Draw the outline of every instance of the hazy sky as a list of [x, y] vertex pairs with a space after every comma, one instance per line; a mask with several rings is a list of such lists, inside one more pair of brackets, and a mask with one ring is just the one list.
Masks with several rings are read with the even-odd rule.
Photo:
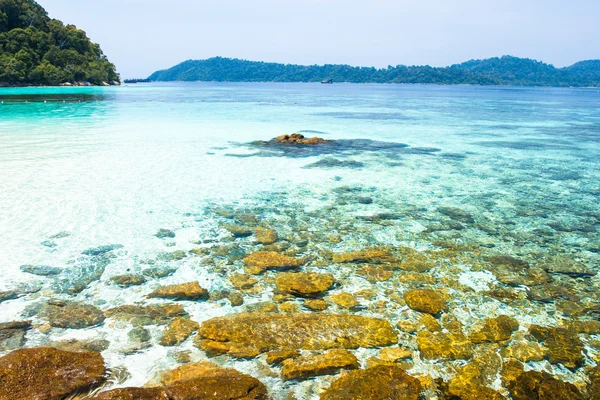
[[579, 60], [600, 58], [600, 0], [300, 0], [38, 0], [51, 16], [84, 29], [93, 40], [99, 43], [123, 77], [144, 77], [156, 70], [170, 67], [184, 60], [219, 56], [302, 64], [345, 63], [354, 65], [382, 67], [399, 64], [443, 66], [476, 58], [483, 58], [507, 54], [538, 59], [559, 66], [569, 65]]

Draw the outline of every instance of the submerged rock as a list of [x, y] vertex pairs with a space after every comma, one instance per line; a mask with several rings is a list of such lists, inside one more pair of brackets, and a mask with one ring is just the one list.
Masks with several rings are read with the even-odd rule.
[[199, 329], [199, 325], [197, 322], [184, 318], [178, 317], [169, 324], [160, 340], [160, 344], [164, 346], [174, 346], [184, 341], [193, 333]]
[[324, 354], [319, 355], [300, 357], [284, 360], [282, 367], [282, 377], [283, 381], [304, 379], [315, 376], [335, 374], [343, 369], [357, 369], [361, 366], [357, 359], [353, 354], [346, 350], [332, 350]]
[[159, 305], [150, 305], [146, 306], [128, 305], [119, 306], [108, 310], [104, 313], [107, 318], [110, 318], [123, 321], [127, 321], [137, 326], [152, 325], [162, 325], [170, 322], [173, 318], [181, 316], [186, 316], [187, 314], [181, 305], [177, 304], [161, 304]]
[[255, 230], [256, 241], [261, 244], [268, 245], [275, 243], [278, 239], [278, 232], [273, 229], [260, 227]]
[[157, 232], [154, 236], [161, 239], [169, 238], [173, 238], [177, 235], [171, 230], [163, 228], [162, 228], [157, 231]]
[[176, 300], [206, 300], [209, 296], [209, 292], [200, 286], [198, 282], [194, 281], [195, 282], [163, 286], [156, 289], [147, 296], [149, 298], [160, 298]]
[[271, 365], [275, 366], [281, 364], [284, 360], [295, 358], [300, 356], [300, 352], [297, 350], [282, 350], [278, 351], [273, 351], [266, 353], [266, 362]]
[[433, 333], [426, 331], [420, 331], [417, 335], [417, 343], [421, 356], [426, 359], [448, 359], [452, 360], [461, 359], [469, 359], [473, 353], [472, 346], [467, 337], [459, 333], [447, 333], [439, 332]]
[[12, 399], [59, 400], [77, 391], [88, 388], [105, 381], [105, 372], [104, 361], [100, 353], [88, 352], [75, 353], [63, 351], [52, 348], [34, 348], [18, 350], [0, 358], [0, 399]]
[[242, 313], [208, 320], [202, 323], [196, 343], [203, 349], [212, 354], [226, 353], [236, 357], [253, 357], [266, 351], [289, 349], [321, 350], [339, 348], [351, 349], [361, 347], [369, 348], [389, 345], [397, 342], [397, 333], [386, 320], [350, 315], [303, 313], [280, 314], [272, 313]]
[[92, 398], [94, 400], [172, 400], [169, 396], [164, 388], [157, 387], [155, 388], [135, 388], [131, 387], [129, 388], [120, 388], [101, 393]]
[[19, 292], [17, 291], [0, 291], [0, 303], [4, 302], [5, 301], [16, 299], [19, 297]]
[[89, 304], [68, 301], [56, 300], [52, 300], [41, 306], [38, 313], [39, 317], [48, 321], [51, 326], [61, 328], [81, 329], [101, 324], [105, 318], [104, 313], [97, 308]]
[[436, 291], [425, 289], [417, 289], [404, 293], [404, 299], [409, 307], [414, 310], [430, 314], [435, 316], [448, 308], [446, 302]]
[[380, 400], [384, 399], [397, 400], [418, 400], [422, 390], [422, 386], [418, 379], [410, 376], [402, 369], [396, 366], [388, 366], [382, 365], [362, 370], [353, 371], [343, 375], [332, 384], [320, 397], [321, 400]]
[[117, 249], [123, 248], [123, 245], [117, 244], [112, 244], [110, 245], [105, 245], [94, 248], [91, 248], [86, 250], [82, 252], [82, 254], [90, 256], [99, 256], [104, 255], [104, 254]]
[[585, 398], [573, 384], [561, 381], [555, 378], [546, 372], [529, 371], [523, 373], [508, 385], [509, 391], [514, 400], [556, 400], [560, 399], [579, 400], [584, 400]]
[[31, 327], [31, 321], [12, 321], [14, 322], [0, 323], [0, 352], [10, 350], [14, 350], [22, 347], [25, 343], [25, 337], [26, 333]]
[[32, 265], [22, 265], [19, 269], [23, 272], [41, 276], [48, 276], [57, 275], [63, 272], [61, 268], [44, 265], [40, 265], [36, 266]]
[[458, 208], [452, 207], [439, 207], [438, 212], [452, 219], [463, 223], [470, 224], [474, 223], [475, 221], [472, 215], [468, 212], [464, 210]]
[[565, 256], [560, 257], [555, 257], [548, 260], [542, 265], [543, 269], [550, 273], [567, 275], [573, 277], [587, 277], [594, 276], [598, 273], [590, 269], [585, 265], [570, 258]]
[[146, 278], [142, 275], [132, 274], [128, 274], [124, 275], [120, 275], [111, 277], [110, 280], [117, 285], [124, 287], [135, 286], [140, 285], [146, 282]]
[[395, 259], [389, 250], [373, 248], [374, 249], [366, 249], [361, 251], [357, 251], [346, 253], [338, 253], [333, 255], [332, 261], [335, 263], [370, 263], [391, 262], [395, 261]]
[[173, 274], [177, 271], [177, 268], [173, 267], [165, 266], [162, 266], [158, 267], [153, 267], [145, 269], [142, 272], [143, 275], [148, 277], [155, 278], [163, 278], [169, 276]]
[[228, 277], [231, 283], [236, 289], [243, 290], [247, 290], [251, 289], [258, 283], [258, 279], [253, 276], [245, 274], [232, 274]]
[[160, 378], [170, 399], [178, 400], [268, 400], [267, 391], [265, 386], [257, 379], [233, 369], [225, 368], [209, 362], [187, 364], [166, 373]]
[[78, 294], [87, 288], [87, 286], [93, 282], [100, 280], [107, 266], [112, 260], [106, 255], [86, 257], [80, 257], [72, 267], [64, 269], [62, 274], [58, 276], [52, 286], [53, 290], [57, 293]]
[[247, 273], [255, 275], [259, 274], [268, 269], [287, 269], [301, 266], [304, 262], [304, 260], [291, 257], [271, 251], [260, 251], [251, 254], [243, 259], [246, 266], [245, 269]]
[[281, 273], [276, 276], [276, 287], [279, 292], [290, 294], [301, 297], [316, 297], [320, 295], [331, 288], [335, 280], [332, 274], [299, 272], [297, 273]]
[[301, 168], [308, 169], [319, 168], [323, 169], [338, 168], [342, 168], [359, 169], [364, 168], [366, 164], [362, 162], [351, 160], [342, 160], [330, 157], [326, 157], [315, 162], [304, 166]]
[[303, 306], [311, 310], [316, 311], [323, 311], [327, 309], [328, 305], [326, 301], [319, 299], [308, 299], [304, 301]]
[[239, 225], [225, 225], [224, 228], [228, 231], [236, 238], [242, 238], [251, 236], [253, 233], [252, 229], [248, 227]]
[[350, 310], [355, 308], [359, 306], [360, 304], [356, 299], [351, 293], [344, 292], [342, 293], [336, 294], [328, 297], [328, 300], [341, 307]]
[[472, 334], [470, 338], [473, 343], [492, 342], [504, 341], [509, 339], [514, 331], [518, 330], [520, 324], [515, 319], [504, 315], [502, 315], [496, 318], [488, 319], [481, 331]]

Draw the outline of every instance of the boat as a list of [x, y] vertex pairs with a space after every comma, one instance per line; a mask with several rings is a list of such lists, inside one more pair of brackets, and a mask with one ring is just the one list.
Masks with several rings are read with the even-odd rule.
[[329, 80], [325, 80], [321, 81], [321, 84], [333, 84], [333, 80], [331, 79], [327, 79]]

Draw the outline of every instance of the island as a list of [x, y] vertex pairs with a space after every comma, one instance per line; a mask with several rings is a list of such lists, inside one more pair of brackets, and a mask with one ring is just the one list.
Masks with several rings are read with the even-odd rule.
[[560, 68], [535, 60], [510, 56], [505, 56], [480, 60], [473, 60], [446, 67], [416, 66], [388, 66], [387, 68], [357, 67], [346, 65], [303, 65], [272, 63], [217, 57], [201, 60], [189, 60], [165, 70], [157, 71], [147, 78], [152, 81], [206, 81], [229, 82], [308, 82], [339, 83], [343, 82], [356, 83], [408, 83], [453, 85], [457, 84], [486, 85], [535, 86], [577, 87], [600, 87], [600, 60], [582, 61], [568, 67]]
[[34, 0], [1, 0], [0, 5], [0, 86], [59, 85], [78, 85], [82, 86], [95, 85], [107, 86], [120, 84], [120, 79], [115, 67], [103, 53], [99, 45], [91, 41], [84, 31], [73, 25], [65, 25], [61, 21], [49, 17], [45, 9]]

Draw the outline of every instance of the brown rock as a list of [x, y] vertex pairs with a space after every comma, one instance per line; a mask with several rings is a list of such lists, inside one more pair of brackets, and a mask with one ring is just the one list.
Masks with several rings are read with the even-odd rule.
[[507, 387], [521, 375], [524, 371], [524, 367], [522, 363], [514, 359], [510, 359], [505, 361], [502, 367], [501, 373], [501, 377], [503, 384]]
[[391, 262], [395, 261], [395, 259], [389, 250], [373, 248], [374, 249], [367, 249], [360, 251], [351, 252], [347, 253], [340, 253], [334, 254], [332, 259], [334, 263], [372, 263]]
[[304, 301], [303, 305], [307, 308], [314, 311], [323, 311], [327, 309], [328, 308], [328, 304], [324, 300], [318, 299], [308, 299]]
[[343, 369], [358, 369], [360, 365], [357, 358], [353, 354], [346, 350], [332, 350], [324, 354], [312, 356], [299, 357], [283, 361], [282, 372], [282, 377], [283, 381], [292, 380], [304, 379], [315, 376], [335, 374]]
[[552, 363], [560, 363], [570, 369], [576, 369], [583, 365], [584, 361], [583, 353], [584, 346], [577, 334], [562, 328], [554, 328], [548, 334], [544, 342], [549, 352], [549, 361]]
[[268, 269], [285, 269], [294, 268], [302, 265], [304, 262], [303, 260], [287, 256], [276, 252], [268, 251], [259, 251], [251, 254], [243, 259], [246, 266], [245, 270], [247, 273], [255, 275], [259, 274]]
[[135, 286], [140, 285], [146, 282], [146, 278], [142, 275], [132, 274], [128, 274], [124, 275], [120, 275], [111, 277], [111, 281], [117, 285], [124, 287]]
[[290, 135], [281, 135], [277, 137], [269, 142], [271, 144], [296, 145], [314, 145], [327, 144], [332, 142], [318, 137], [306, 138], [302, 134], [294, 133]]
[[436, 291], [425, 289], [417, 289], [404, 293], [404, 298], [407, 304], [411, 309], [436, 316], [442, 311], [448, 309], [445, 301]]
[[513, 381], [509, 383], [508, 388], [510, 393], [515, 400], [584, 400], [584, 397], [574, 385], [569, 383], [558, 380], [546, 372], [529, 371], [520, 375]]
[[349, 310], [358, 307], [359, 303], [352, 294], [344, 292], [335, 295], [329, 296], [328, 299], [335, 304], [341, 307]]
[[171, 400], [164, 388], [120, 388], [101, 393], [94, 397], [95, 400]]
[[431, 332], [438, 332], [442, 330], [442, 326], [440, 324], [432, 315], [428, 314], [422, 314], [420, 317], [420, 322]]
[[413, 350], [407, 348], [399, 347], [390, 347], [381, 349], [380, 354], [380, 360], [387, 361], [396, 362], [396, 361], [413, 357]]
[[105, 371], [103, 358], [99, 353], [87, 352], [78, 353], [61, 351], [51, 348], [32, 348], [13, 351], [0, 359], [0, 399], [5, 400], [29, 399], [36, 400], [59, 400], [74, 392], [88, 388], [105, 381]]
[[300, 356], [300, 352], [297, 350], [282, 350], [278, 351], [273, 351], [266, 353], [266, 362], [271, 365], [275, 366], [281, 364], [285, 360], [292, 358], [296, 358], [296, 357]]
[[162, 304], [158, 305], [141, 306], [131, 305], [126, 305], [120, 306], [110, 309], [105, 312], [105, 317], [123, 321], [127, 321], [137, 326], [148, 325], [160, 325], [168, 323], [174, 318], [180, 316], [186, 316], [187, 314], [181, 305], [177, 304]]
[[422, 357], [426, 359], [439, 359], [441, 358], [454, 360], [457, 359], [468, 359], [473, 355], [472, 346], [467, 337], [457, 333], [451, 333], [447, 334], [442, 332], [434, 333], [426, 331], [420, 331], [417, 335], [417, 343]]
[[203, 349], [212, 354], [227, 353], [236, 357], [247, 357], [273, 350], [295, 349], [318, 350], [341, 348], [376, 347], [389, 345], [397, 342], [397, 334], [388, 322], [383, 320], [352, 315], [344, 315], [308, 313], [286, 314], [264, 313], [243, 313], [211, 319], [202, 323], [196, 343]]
[[260, 227], [255, 230], [256, 241], [261, 244], [267, 245], [275, 243], [278, 239], [278, 233], [273, 229]]
[[519, 326], [518, 321], [505, 315], [502, 315], [495, 318], [488, 319], [481, 331], [472, 334], [470, 338], [473, 343], [492, 342], [497, 342], [510, 339], [511, 336], [514, 331], [518, 330]]
[[404, 370], [396, 366], [388, 366], [382, 365], [362, 370], [352, 371], [342, 376], [334, 382], [320, 397], [321, 400], [381, 400], [385, 399], [394, 400], [418, 400], [422, 387], [419, 380], [406, 374]]
[[388, 268], [384, 266], [377, 265], [373, 266], [369, 265], [359, 269], [357, 272], [358, 275], [362, 276], [370, 282], [374, 283], [379, 282], [387, 281], [393, 276], [393, 272]]
[[331, 287], [335, 281], [335, 280], [332, 274], [311, 273], [303, 272], [299, 272], [297, 273], [279, 273], [276, 278], [276, 287], [279, 292], [290, 294], [301, 297], [316, 297], [320, 295]]
[[258, 282], [258, 279], [250, 275], [244, 274], [233, 274], [228, 278], [234, 287], [240, 290], [248, 290], [255, 286]]
[[266, 387], [257, 379], [232, 369], [224, 368], [208, 362], [193, 364], [188, 364], [166, 373], [161, 379], [161, 383], [166, 386], [166, 392], [171, 400], [264, 400], [268, 399]]
[[42, 306], [38, 314], [39, 317], [46, 319], [51, 326], [62, 328], [81, 329], [101, 324], [105, 318], [103, 312], [91, 305], [77, 302], [57, 300], [51, 300]]
[[540, 361], [548, 357], [548, 350], [543, 346], [536, 342], [523, 340], [524, 341], [517, 341], [512, 343], [507, 347], [502, 350], [501, 355], [506, 358], [511, 358], [511, 357], [523, 362], [536, 361]]
[[204, 300], [208, 299], [209, 295], [208, 291], [200, 286], [199, 283], [194, 281], [195, 282], [191, 282], [180, 284], [170, 285], [159, 287], [147, 296], [149, 298], [160, 298], [176, 300]]
[[13, 322], [0, 323], [0, 352], [10, 350], [14, 350], [22, 347], [25, 343], [25, 337], [26, 333], [31, 327], [31, 321], [11, 321]]
[[199, 329], [199, 324], [196, 322], [189, 319], [179, 317], [173, 320], [166, 329], [161, 339], [160, 340], [160, 344], [164, 346], [174, 346], [186, 340], [191, 334]]
[[253, 232], [251, 228], [245, 226], [237, 225], [225, 225], [224, 228], [228, 231], [236, 238], [241, 238], [251, 236]]

